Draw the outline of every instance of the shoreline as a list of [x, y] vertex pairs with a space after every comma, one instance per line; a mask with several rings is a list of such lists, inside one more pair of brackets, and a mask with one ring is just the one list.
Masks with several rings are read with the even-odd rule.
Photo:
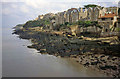
[[[27, 46], [28, 48], [32, 48], [37, 49], [42, 55], [42, 53], [46, 53], [52, 55], [62, 57], [68, 57], [72, 59], [86, 67], [89, 67], [96, 70], [101, 72], [111, 77], [120, 77], [120, 71], [119, 73], [120, 67], [119, 63], [120, 57], [118, 56], [117, 58], [117, 54], [113, 54], [113, 56], [108, 54], [108, 55], [104, 53], [108, 53], [111, 52], [106, 49], [105, 51], [104, 48], [104, 47], [109, 46], [106, 42], [105, 45], [102, 39], [102, 41], [98, 39], [94, 40], [86, 37], [74, 37], [68, 34], [68, 35], [64, 33], [54, 31], [52, 32], [48, 30], [39, 30], [37, 31], [33, 29], [29, 29], [25, 30], [26, 29], [22, 29], [14, 32], [16, 33], [13, 34], [18, 34], [20, 38], [25, 39], [31, 40], [32, 44], [31, 46]], [[108, 43], [111, 42], [110, 40]], [[111, 60], [111, 64], [110, 62]]]

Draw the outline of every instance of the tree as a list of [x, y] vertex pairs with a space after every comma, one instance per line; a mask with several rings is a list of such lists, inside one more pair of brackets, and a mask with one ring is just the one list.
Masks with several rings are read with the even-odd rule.
[[84, 21], [80, 21], [79, 19], [78, 24], [78, 25], [82, 26], [80, 25], [84, 26]]
[[103, 29], [102, 28], [98, 23], [98, 21], [94, 21], [91, 23], [93, 24], [91, 25], [96, 27], [96, 32], [98, 29], [97, 28]]
[[96, 28], [96, 32], [98, 27], [99, 28], [101, 29], [102, 28], [98, 23], [98, 21], [80, 21], [80, 20], [76, 23], [78, 23], [79, 27], [85, 27], [87, 31], [87, 27], [91, 26], [95, 26]]
[[40, 26], [45, 27], [50, 25], [50, 21], [48, 20], [39, 20], [41, 21], [35, 20], [29, 20], [31, 21], [27, 21], [23, 26], [24, 28], [35, 27], [42, 27]]
[[93, 8], [98, 6], [99, 5], [91, 4], [87, 4], [89, 5], [84, 5], [85, 8], [89, 8], [89, 7]]
[[85, 21], [85, 25], [88, 26], [89, 26], [93, 23], [90, 21]]
[[91, 26], [92, 24], [92, 22], [90, 21], [85, 21], [86, 33], [87, 31], [87, 27]]
[[70, 22], [65, 22], [66, 27], [69, 23]]

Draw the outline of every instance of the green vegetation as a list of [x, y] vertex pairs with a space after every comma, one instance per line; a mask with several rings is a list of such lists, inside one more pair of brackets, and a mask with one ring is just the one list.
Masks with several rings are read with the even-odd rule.
[[89, 5], [84, 5], [85, 8], [89, 8], [89, 7], [93, 8], [98, 6], [99, 5], [91, 4], [87, 4]]
[[64, 26], [70, 27], [71, 25], [75, 25], [76, 23], [65, 22]]
[[42, 27], [40, 26], [44, 27], [50, 25], [50, 21], [48, 20], [43, 20], [37, 21], [39, 20], [34, 20], [32, 21], [27, 21], [24, 25], [23, 27], [25, 28], [32, 27]]
[[16, 25], [16, 26], [20, 27], [24, 25], [25, 24], [20, 24]]
[[54, 30], [65, 29], [70, 27], [74, 25], [79, 25], [79, 27], [85, 27], [86, 28], [91, 26], [95, 26], [101, 29], [103, 28], [97, 23], [99, 22], [95, 21], [83, 21], [79, 20], [79, 21], [73, 23], [67, 22], [66, 22], [63, 24], [57, 24], [54, 28]]
[[24, 24], [19, 24], [17, 25], [12, 29], [23, 27]]
[[97, 7], [101, 8], [105, 8], [94, 4], [87, 4], [89, 5], [84, 5], [85, 8], [89, 8], [89, 7], [93, 8]]
[[51, 17], [48, 19], [52, 20], [55, 20], [55, 16]]
[[120, 32], [120, 27], [118, 27], [116, 28], [117, 32]]
[[[66, 22], [63, 24], [58, 24], [54, 26], [53, 25], [53, 30], [67, 29], [68, 28], [74, 25], [79, 25], [79, 27], [85, 27], [86, 28], [91, 26], [95, 26], [101, 28], [102, 28], [98, 23], [97, 21], [83, 21], [79, 20], [79, 21], [71, 23], [70, 22]], [[48, 19], [41, 19], [43, 20], [38, 21], [40, 20], [31, 20], [26, 22], [23, 26], [24, 28], [35, 27], [43, 27], [44, 29], [49, 27], [50, 25], [50, 19], [47, 20]], [[51, 19], [55, 19], [55, 17], [52, 17]], [[19, 26], [19, 25], [18, 24], [18, 26]]]
[[84, 27], [95, 26], [101, 28], [102, 28], [98, 23], [97, 21], [80, 21], [80, 20], [77, 22], [80, 27]]

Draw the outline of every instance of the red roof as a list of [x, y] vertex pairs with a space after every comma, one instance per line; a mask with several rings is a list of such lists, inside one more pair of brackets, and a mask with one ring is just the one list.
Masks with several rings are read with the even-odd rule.
[[77, 10], [77, 8], [70, 8], [72, 9], [68, 9], [68, 11], [75, 10]]
[[113, 18], [113, 17], [118, 15], [114, 14], [110, 13], [111, 14], [104, 14], [106, 15], [99, 17], [102, 18]]

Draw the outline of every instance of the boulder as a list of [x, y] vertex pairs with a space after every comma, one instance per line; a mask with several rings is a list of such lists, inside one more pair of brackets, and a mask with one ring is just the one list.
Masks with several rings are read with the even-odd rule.
[[91, 65], [96, 65], [100, 62], [97, 61], [93, 61], [95, 62], [91, 62]]

